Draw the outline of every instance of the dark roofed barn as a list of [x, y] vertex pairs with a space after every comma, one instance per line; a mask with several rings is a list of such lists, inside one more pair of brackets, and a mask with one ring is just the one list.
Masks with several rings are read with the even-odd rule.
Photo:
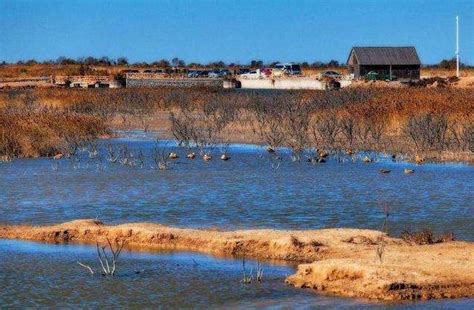
[[416, 51], [415, 47], [353, 47], [349, 55], [347, 62], [349, 73], [352, 73], [356, 79], [363, 78], [370, 72], [373, 71], [377, 72], [379, 77], [386, 79], [391, 79], [395, 78], [401, 80], [418, 80], [420, 77], [420, 61]]

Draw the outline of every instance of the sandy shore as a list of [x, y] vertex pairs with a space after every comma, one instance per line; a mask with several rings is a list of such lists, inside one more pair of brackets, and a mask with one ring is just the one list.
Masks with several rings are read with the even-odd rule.
[[110, 226], [93, 220], [77, 220], [56, 225], [44, 226], [0, 225], [0, 238], [29, 240], [60, 243], [69, 242], [94, 244], [107, 238], [126, 238], [130, 249], [197, 251], [221, 256], [250, 257], [258, 259], [291, 261], [300, 263], [297, 273], [288, 277], [286, 282], [299, 287], [309, 288], [339, 295], [386, 300], [474, 297], [474, 243], [458, 241], [428, 245], [411, 245], [398, 238], [384, 237], [385, 249], [381, 262], [376, 253], [381, 234], [377, 231], [357, 229], [331, 229], [296, 231], [267, 229], [227, 231], [191, 229], [183, 229], [148, 223], [133, 223]]

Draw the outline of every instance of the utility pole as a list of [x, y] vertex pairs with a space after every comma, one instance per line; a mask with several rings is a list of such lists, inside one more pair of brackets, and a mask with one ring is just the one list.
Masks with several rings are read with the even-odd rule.
[[460, 74], [459, 69], [459, 18], [460, 17], [456, 16], [456, 75], [459, 79]]

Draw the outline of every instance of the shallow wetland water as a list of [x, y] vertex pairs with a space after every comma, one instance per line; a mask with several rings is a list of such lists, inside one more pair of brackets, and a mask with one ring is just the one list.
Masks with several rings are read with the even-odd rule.
[[[176, 151], [180, 158], [171, 162], [168, 170], [157, 170], [151, 156], [155, 142], [152, 135], [139, 132], [127, 132], [123, 138], [99, 141], [97, 158], [90, 158], [88, 151], [82, 151], [74, 158], [56, 161], [47, 159], [27, 159], [0, 164], [0, 221], [4, 223], [40, 224], [58, 223], [81, 218], [97, 218], [107, 223], [154, 222], [172, 226], [229, 229], [255, 228], [306, 229], [341, 227], [380, 229], [383, 221], [383, 206], [390, 206], [389, 231], [396, 236], [404, 229], [432, 228], [437, 234], [449, 229], [460, 239], [474, 241], [474, 167], [461, 164], [427, 164], [419, 166], [401, 161], [394, 162], [387, 156], [370, 154], [376, 161], [367, 165], [359, 159], [367, 154], [357, 154], [355, 163], [346, 155], [339, 160], [331, 156], [325, 164], [297, 163], [290, 160], [288, 151], [280, 150], [281, 162], [262, 147], [251, 145], [231, 145], [228, 150], [230, 161], [220, 161], [220, 147], [213, 149], [214, 158], [208, 163], [199, 158], [187, 160], [185, 148], [176, 148], [173, 142], [161, 142], [170, 151]], [[75, 262], [79, 260], [93, 265], [97, 260], [94, 247], [78, 245], [47, 245], [27, 242], [1, 240], [0, 246], [0, 307], [38, 307], [78, 305], [82, 307], [112, 306], [146, 307], [255, 308], [368, 307], [399, 308], [456, 308], [473, 307], [472, 299], [447, 300], [407, 303], [379, 303], [320, 295], [283, 284], [285, 277], [294, 272], [295, 267], [281, 263], [264, 263], [265, 276], [263, 283], [247, 285], [240, 283], [242, 276], [242, 262], [238, 259], [222, 259], [194, 253], [124, 253], [120, 273], [114, 278], [91, 276]], [[137, 164], [133, 167], [107, 161], [109, 143], [118, 152], [126, 146]], [[416, 169], [414, 174], [404, 175], [404, 168]], [[388, 175], [378, 172], [381, 168], [392, 170]], [[144, 157], [143, 165], [138, 159], [140, 151]], [[256, 263], [250, 260], [249, 268]]]

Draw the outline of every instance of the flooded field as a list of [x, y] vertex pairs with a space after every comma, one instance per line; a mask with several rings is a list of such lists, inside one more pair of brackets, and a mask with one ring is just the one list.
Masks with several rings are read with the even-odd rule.
[[[356, 155], [357, 160], [354, 164], [349, 156], [344, 156], [338, 160], [332, 156], [324, 165], [305, 162], [292, 162], [287, 151], [280, 151], [281, 160], [273, 158], [277, 155], [267, 153], [264, 147], [249, 145], [233, 145], [227, 150], [232, 159], [225, 161], [219, 160], [220, 148], [213, 149], [214, 158], [207, 162], [198, 157], [193, 160], [186, 159], [187, 148], [174, 148], [174, 142], [160, 142], [169, 151], [176, 151], [180, 158], [171, 162], [167, 170], [158, 170], [151, 154], [156, 143], [151, 134], [128, 132], [124, 138], [100, 141], [97, 158], [90, 158], [88, 150], [82, 151], [74, 158], [56, 161], [47, 159], [27, 159], [0, 164], [0, 218], [2, 223], [31, 223], [36, 224], [57, 223], [80, 218], [97, 218], [108, 223], [117, 223], [145, 221], [183, 227], [218, 227], [222, 229], [257, 228], [298, 229], [341, 227], [380, 229], [384, 215], [382, 209], [385, 205], [390, 207], [389, 231], [396, 236], [405, 229], [431, 228], [435, 232], [452, 231], [459, 239], [474, 240], [474, 167], [460, 164], [427, 164], [419, 166], [405, 162], [393, 162], [387, 155], [372, 156], [376, 162], [367, 164], [360, 160], [365, 154]], [[107, 161], [109, 143], [117, 154], [126, 147], [136, 162], [135, 167]], [[416, 169], [414, 174], [404, 175], [404, 168]], [[380, 174], [379, 169], [391, 169], [389, 174]], [[143, 153], [143, 164], [138, 158]]]

